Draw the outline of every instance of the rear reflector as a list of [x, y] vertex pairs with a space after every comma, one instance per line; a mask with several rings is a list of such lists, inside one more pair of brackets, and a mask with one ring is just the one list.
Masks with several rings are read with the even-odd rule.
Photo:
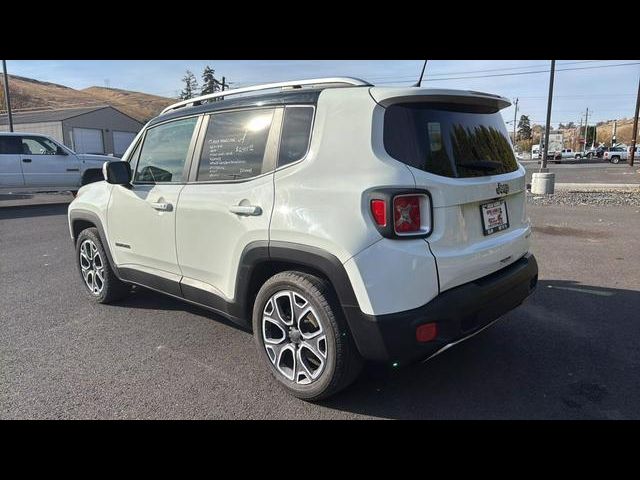
[[386, 213], [386, 201], [379, 199], [375, 199], [371, 201], [371, 211], [375, 221], [378, 226], [383, 227], [387, 226]]
[[393, 203], [394, 221], [394, 228], [397, 234], [407, 234], [420, 232], [421, 228], [421, 220], [420, 203], [421, 195], [401, 195], [394, 197]]
[[418, 326], [416, 330], [416, 341], [423, 343], [431, 341], [436, 338], [437, 334], [437, 323], [429, 323]]

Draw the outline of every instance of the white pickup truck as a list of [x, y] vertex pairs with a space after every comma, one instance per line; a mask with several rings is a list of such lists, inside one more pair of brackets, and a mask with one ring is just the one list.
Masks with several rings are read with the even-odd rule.
[[[631, 151], [631, 146], [626, 147], [624, 146], [616, 146], [611, 148], [607, 151], [605, 151], [603, 156], [604, 160], [608, 161], [614, 164], [617, 164], [621, 161], [628, 162], [630, 157]], [[634, 155], [634, 161], [639, 159], [639, 148], [635, 146]]]
[[48, 191], [67, 191], [76, 192], [83, 183], [82, 178], [86, 171], [85, 180], [93, 172], [98, 173], [106, 161], [114, 160], [114, 158], [106, 155], [77, 154], [66, 146], [45, 135], [20, 132], [0, 132], [0, 193], [18, 193]]

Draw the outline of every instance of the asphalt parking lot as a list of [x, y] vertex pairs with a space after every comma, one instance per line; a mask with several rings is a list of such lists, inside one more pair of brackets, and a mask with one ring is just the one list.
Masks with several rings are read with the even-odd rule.
[[540, 287], [527, 303], [504, 317], [495, 326], [426, 363], [390, 372], [369, 368], [350, 389], [321, 404], [310, 404], [285, 395], [259, 363], [250, 334], [238, 329], [213, 314], [145, 290], [114, 306], [94, 305], [83, 296], [66, 221], [66, 197], [51, 196], [48, 204], [0, 207], [0, 418], [173, 418], [344, 419], [355, 418], [426, 419], [640, 419], [640, 315], [640, 210], [636, 207], [604, 207], [528, 206], [534, 226], [533, 249], [540, 263]]

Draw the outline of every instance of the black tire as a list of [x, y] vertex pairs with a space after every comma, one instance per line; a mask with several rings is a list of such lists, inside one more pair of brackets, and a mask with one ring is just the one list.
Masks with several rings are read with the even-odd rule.
[[[105, 304], [114, 302], [127, 296], [131, 291], [131, 285], [124, 282], [117, 278], [110, 264], [98, 232], [97, 228], [89, 228], [82, 231], [79, 235], [76, 244], [76, 261], [85, 294], [91, 299], [96, 302]], [[98, 291], [91, 290], [83, 274], [81, 250], [86, 242], [93, 242], [99, 256], [100, 262], [103, 267], [103, 277], [102, 288]]]
[[611, 157], [611, 163], [614, 164], [618, 164], [620, 161], [620, 157], [618, 156], [615, 156]]
[[[332, 288], [325, 280], [311, 274], [294, 271], [287, 271], [276, 274], [264, 283], [257, 295], [253, 310], [253, 324], [254, 340], [260, 356], [280, 385], [295, 397], [308, 401], [316, 401], [330, 397], [351, 384], [361, 372], [364, 362], [356, 347]], [[276, 368], [266, 350], [262, 326], [263, 313], [273, 295], [285, 291], [291, 291], [300, 295], [314, 308], [326, 339], [325, 350], [326, 357], [323, 368], [318, 377], [309, 384], [303, 385], [289, 379]]]

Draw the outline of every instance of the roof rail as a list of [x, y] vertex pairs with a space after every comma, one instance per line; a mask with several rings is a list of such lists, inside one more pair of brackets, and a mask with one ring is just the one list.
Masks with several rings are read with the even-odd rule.
[[170, 111], [207, 100], [244, 93], [279, 88], [285, 89], [288, 88], [301, 88], [301, 86], [331, 84], [344, 84], [354, 86], [372, 86], [372, 84], [360, 79], [348, 77], [329, 77], [325, 78], [320, 78], [292, 81], [263, 84], [240, 88], [221, 91], [185, 100], [171, 105], [165, 108], [161, 113], [161, 115]]

